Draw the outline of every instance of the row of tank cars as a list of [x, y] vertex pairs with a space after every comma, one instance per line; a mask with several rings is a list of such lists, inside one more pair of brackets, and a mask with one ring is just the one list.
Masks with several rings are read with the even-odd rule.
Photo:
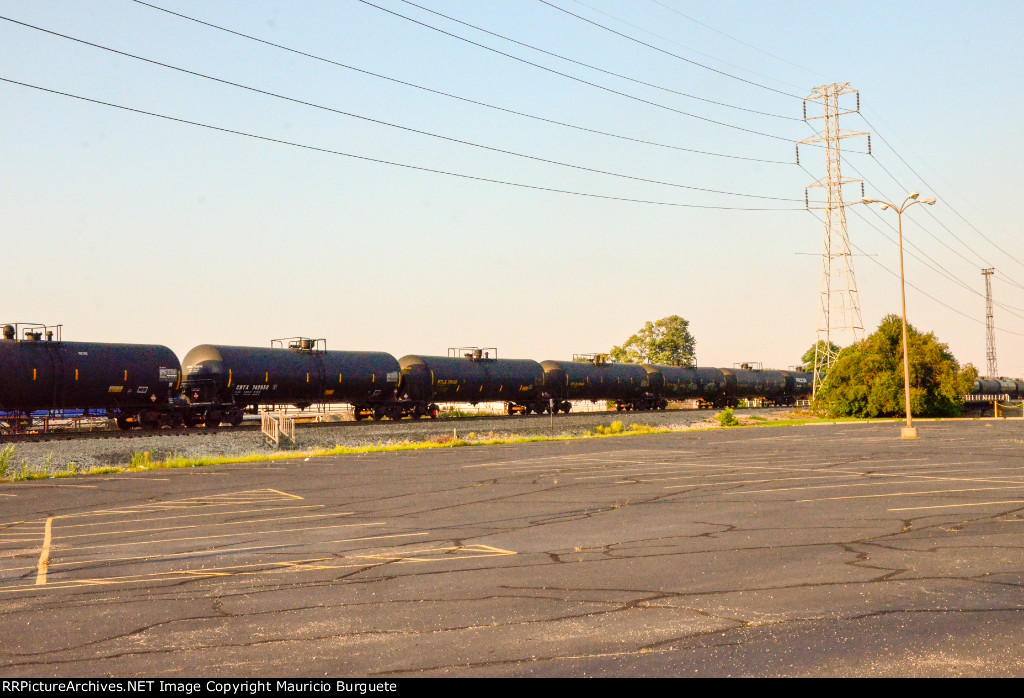
[[767, 404], [790, 405], [811, 394], [811, 374], [794, 371], [761, 370], [750, 365], [729, 369], [613, 363], [601, 355], [578, 355], [571, 361], [542, 361], [497, 358], [496, 349], [451, 349], [447, 357], [411, 355], [397, 359], [384, 352], [327, 351], [325, 340], [298, 337], [272, 341], [269, 348], [203, 344], [189, 351], [182, 362], [165, 346], [62, 341], [61, 326], [10, 324], [3, 326], [0, 341], [0, 422], [30, 424], [33, 412], [79, 410], [87, 414], [102, 410], [123, 429], [240, 424], [246, 411], [255, 411], [262, 405], [351, 404], [356, 420], [438, 417], [438, 403], [505, 402], [507, 414], [569, 412], [574, 400], [611, 401], [618, 410], [664, 410], [670, 401], [695, 400], [710, 406], [736, 406], [741, 398], [759, 398]]

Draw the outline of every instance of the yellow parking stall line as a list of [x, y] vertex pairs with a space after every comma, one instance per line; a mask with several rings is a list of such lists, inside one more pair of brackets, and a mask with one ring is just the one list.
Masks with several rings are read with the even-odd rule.
[[[348, 557], [374, 559], [396, 563], [415, 562], [426, 562], [455, 560], [516, 555], [517, 552], [480, 544], [472, 544], [467, 546], [448, 546], [411, 550], [401, 549], [361, 555], [354, 555]], [[430, 553], [446, 553], [445, 555], [438, 557], [418, 557]], [[447, 553], [468, 553], [464, 554], [452, 555]]]
[[38, 537], [24, 538], [7, 538], [0, 540], [0, 544], [7, 543], [14, 543], [33, 542], [38, 541]]
[[[177, 500], [169, 500], [132, 506], [90, 511], [77, 514], [62, 515], [62, 519], [94, 516], [115, 515], [137, 513], [148, 513], [157, 507], [161, 510], [193, 509], [198, 507], [228, 506], [247, 503], [258, 504], [260, 500], [250, 502], [225, 500], [222, 495], [206, 495], [206, 496]], [[283, 500], [277, 498], [264, 500], [270, 502]], [[259, 490], [246, 491], [255, 492]]]
[[37, 566], [37, 572], [36, 585], [45, 585], [46, 581], [49, 562], [51, 539], [52, 523], [53, 517], [49, 517], [46, 521], [42, 546], [39, 559]]
[[[988, 478], [967, 478], [945, 477], [899, 473], [864, 473], [865, 478], [874, 479], [880, 481], [884, 478], [906, 478], [900, 484], [909, 484], [915, 481], [925, 480], [930, 481], [957, 482], [971, 482], [994, 483], [1013, 485], [1021, 484], [1013, 480], [1007, 480]], [[877, 485], [881, 482], [831, 485], [820, 485], [786, 488], [776, 488], [739, 492], [733, 494], [748, 494], [772, 492], [835, 488], [844, 487]]]
[[[289, 547], [293, 544], [283, 544], [269, 545], [264, 544], [251, 546], [228, 548], [208, 548], [176, 553], [159, 553], [144, 555], [101, 558], [90, 558], [65, 562], [50, 563], [50, 569], [61, 567], [69, 567], [83, 565], [93, 566], [99, 563], [123, 563], [185, 559], [198, 556], [205, 557], [212, 553], [219, 554], [235, 554], [258, 550], [264, 551], [276, 548]], [[356, 542], [414, 536], [427, 535], [428, 532], [418, 532], [411, 534], [385, 534], [377, 536], [366, 536], [329, 541], [329, 543], [337, 543]], [[14, 572], [29, 569], [35, 569], [35, 565], [28, 567], [21, 567], [5, 568], [3, 572]], [[128, 575], [131, 577], [147, 575]], [[382, 521], [379, 525], [385, 525]]]
[[1006, 500], [1002, 501], [996, 501], [973, 503], [954, 504], [944, 505], [937, 505], [914, 507], [892, 508], [886, 510], [895, 512], [900, 511], [925, 510], [949, 508], [955, 508], [1009, 504], [1017, 504], [1024, 505], [1024, 500]]
[[1020, 489], [1024, 488], [1024, 485], [1017, 486], [955, 489], [889, 493], [865, 495], [859, 495], [813, 499], [796, 500], [796, 503], [802, 503], [841, 500], [850, 499], [877, 498], [897, 496], [914, 496], [930, 494], [945, 494], [965, 492]]
[[[258, 570], [245, 572], [221, 572], [225, 570], [249, 569], [255, 567], [264, 567], [278, 563], [253, 563], [253, 564], [211, 568], [189, 571], [176, 571], [86, 579], [64, 580], [47, 584], [47, 589], [65, 589], [86, 586], [121, 584], [142, 581], [159, 581], [163, 579], [180, 578], [182, 573], [198, 576], [235, 576], [263, 574], [285, 571], [279, 568]], [[338, 540], [333, 542], [359, 542], [369, 540], [387, 539], [429, 535], [429, 530], [411, 533], [394, 534]], [[10, 587], [0, 587], [0, 593], [11, 593], [36, 589], [35, 585], [21, 585]], [[322, 566], [309, 569], [332, 569], [365, 567], [367, 563], [363, 562], [358, 564]], [[436, 558], [428, 562], [441, 561], [446, 558]], [[251, 549], [261, 549], [267, 546], [255, 546]], [[206, 555], [212, 551], [200, 551]], [[199, 550], [191, 554], [199, 554]], [[318, 561], [322, 558], [317, 558], [313, 561]]]
[[[253, 532], [242, 532], [236, 533], [202, 536], [165, 539], [133, 541], [85, 546], [77, 546], [71, 549], [75, 552], [86, 550], [115, 547], [122, 547], [134, 545], [149, 545], [162, 543], [218, 539], [223, 538], [253, 535]], [[381, 523], [354, 523], [328, 526], [318, 526], [268, 531], [260, 532], [264, 535], [276, 535], [286, 533], [315, 530], [325, 530], [337, 528], [385, 525]]]
[[14, 497], [18, 496], [16, 494], [0, 493], [0, 497]]
[[[739, 480], [722, 480], [714, 482], [696, 483], [688, 483], [675, 486], [667, 486], [668, 488], [677, 487], [691, 487], [695, 485], [706, 486], [724, 486], [782, 482], [823, 479], [834, 479], [860, 477], [852, 474], [838, 476], [832, 475], [810, 476], [811, 475], [780, 478], [770, 478]], [[628, 482], [638, 482], [643, 484], [696, 478], [701, 476], [662, 478], [646, 479], [638, 478]], [[780, 488], [779, 492], [789, 488]], [[778, 490], [758, 490], [762, 491], [776, 491]]]
[[283, 496], [288, 497], [299, 500], [303, 500], [304, 498], [300, 496], [279, 491], [275, 489], [271, 489], [268, 491], [274, 492]]
[[[134, 533], [153, 533], [170, 530], [178, 530], [196, 528], [207, 526], [209, 524], [192, 524], [190, 525], [179, 525], [156, 528], [148, 528], [125, 530], [116, 528], [108, 531], [102, 531], [61, 536], [62, 541], [73, 538], [81, 538], [86, 537], [91, 538], [109, 535], [120, 535]], [[298, 519], [317, 518], [334, 518], [342, 516], [352, 516], [350, 511], [337, 514], [311, 514], [299, 516], [274, 517], [263, 519], [254, 519], [241, 521], [221, 522], [212, 525], [219, 527], [234, 525], [242, 525], [255, 523], [274, 522]]]
[[22, 485], [31, 488], [75, 488], [94, 489], [98, 489], [100, 486], [92, 485], [75, 485], [67, 484], [45, 483], [37, 481], [30, 484]]
[[555, 456], [547, 458], [536, 458], [508, 461], [498, 461], [479, 464], [475, 464], [460, 466], [464, 469], [494, 468], [499, 467], [508, 467], [521, 466], [528, 463], [532, 463], [545, 464], [549, 466], [554, 464], [558, 461], [565, 461], [574, 457], [567, 455], [565, 456]]
[[[612, 473], [607, 473], [600, 475], [580, 475], [576, 480], [595, 480], [601, 478], [621, 477], [625, 475], [667, 475], [670, 473], [682, 473], [693, 472], [695, 469], [684, 466], [676, 466], [678, 467], [662, 469], [654, 468], [646, 470], [631, 470], [627, 471], [619, 470]], [[716, 467], [717, 470], [726, 469], [730, 469], [730, 472], [723, 475], [709, 475], [705, 474], [680, 476], [689, 478], [712, 477], [727, 477], [745, 470], [755, 470], [759, 466], [744, 466], [737, 465], [733, 466], [720, 466]], [[699, 466], [698, 469], [703, 470], [712, 468], [712, 466]]]
[[[299, 506], [287, 505], [289, 506], [272, 507], [234, 511], [227, 511], [191, 514], [185, 514], [161, 517], [134, 519], [118, 519], [117, 524], [170, 520], [184, 518], [194, 519], [199, 517], [218, 516], [234, 516], [246, 513], [260, 513], [281, 510], [295, 511], [300, 509], [323, 508], [327, 505], [303, 505]], [[111, 522], [92, 522], [94, 523], [71, 524], [62, 524], [62, 529], [110, 525]], [[338, 515], [347, 515], [353, 512], [344, 512]]]
[[[817, 479], [862, 477], [867, 474], [848, 472], [841, 472], [825, 475], [810, 475], [794, 477], [767, 478], [756, 480], [723, 480], [721, 479], [741, 475], [753, 475], [758, 473], [744, 473], [734, 472], [715, 475], [695, 475], [658, 478], [644, 478], [643, 482], [666, 482], [676, 480], [701, 478], [707, 480], [719, 480], [710, 484], [720, 485], [729, 484], [743, 484], [759, 482], [768, 482], [810, 479]], [[820, 470], [810, 470], [809, 472], [829, 472]], [[803, 470], [793, 469], [794, 472], [808, 472]]]

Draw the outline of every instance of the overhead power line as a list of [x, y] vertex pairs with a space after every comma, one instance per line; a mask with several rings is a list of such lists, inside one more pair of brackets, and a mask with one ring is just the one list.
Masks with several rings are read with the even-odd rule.
[[[953, 312], [979, 324], [985, 324], [980, 320], [951, 306], [928, 293], [919, 287], [910, 282], [905, 282], [907, 286], [913, 289], [922, 295]], [[875, 264], [897, 279], [901, 278], [899, 273], [891, 269], [867, 253], [862, 248], [851, 242], [851, 247], [866, 257]], [[1024, 337], [1024, 333], [1000, 328], [995, 328], [999, 331], [1018, 336]], [[820, 223], [824, 220], [812, 211], [807, 211], [813, 215]]]
[[[942, 227], [958, 242], [978, 259], [982, 265], [990, 265], [990, 262], [973, 247], [958, 236], [935, 215], [930, 209], [926, 208], [925, 212]], [[916, 226], [954, 254], [973, 266], [978, 266], [978, 262], [967, 258], [964, 254], [954, 248], [918, 221], [912, 218], [907, 219]], [[882, 162], [872, 155], [873, 159], [902, 191], [910, 191]], [[844, 156], [843, 161], [877, 191], [881, 192], [881, 187], [870, 181]], [[1004, 274], [1000, 273], [1001, 279], [1023, 290], [1024, 285], [1010, 278]], [[889, 228], [894, 227], [889, 222]]]
[[718, 34], [749, 48], [782, 62], [823, 78], [828, 78], [823, 74], [795, 63], [724, 32], [712, 26], [698, 20], [658, 0], [650, 0], [655, 4], [688, 20]]
[[[950, 270], [925, 252], [925, 251], [904, 233], [904, 243], [908, 248], [907, 255], [917, 260], [936, 273], [976, 295], [982, 295], [979, 291], [967, 284], [954, 272]], [[926, 227], [908, 216], [908, 220], [924, 232], [972, 266], [976, 266], [975, 263], [950, 246]], [[858, 207], [854, 207], [853, 212], [893, 244], [898, 246], [898, 242], [887, 235], [859, 212]], [[896, 226], [870, 206], [869, 211], [887, 227], [893, 232], [896, 232]], [[996, 304], [1017, 317], [1024, 318], [1013, 311], [1024, 312], [1024, 309], [1001, 303]], [[844, 157], [842, 161], [863, 179], [877, 190], [876, 186], [861, 173]], [[917, 254], [909, 250], [916, 250]]]
[[693, 186], [613, 172], [531, 155], [443, 135], [345, 111], [219, 78], [115, 49], [29, 24], [0, 15], [1, 20], [39, 31], [54, 36], [168, 69], [270, 97], [356, 119], [450, 142], [498, 153], [577, 170], [652, 184], [725, 195], [781, 201], [798, 201], [798, 199], [776, 197], [744, 193]]
[[652, 205], [700, 209], [748, 211], [797, 211], [803, 208], [754, 208], [693, 204], [613, 196], [548, 187], [460, 173], [376, 158], [280, 139], [143, 110], [44, 87], [0, 76], [1, 82], [120, 110], [220, 132], [336, 156], [469, 180], [500, 184], [519, 188], [591, 198]]
[[[987, 265], [991, 267], [991, 263], [972, 246], [955, 233], [928, 208], [924, 211], [959, 243], [979, 260], [982, 266]], [[978, 262], [967, 258], [964, 254], [954, 248], [918, 221], [912, 218], [908, 218], [909, 221], [957, 256], [973, 266], [979, 266]], [[902, 191], [910, 191], [882, 162], [872, 155], [875, 162]], [[1020, 289], [1024, 289], [1024, 285], [1001, 272], [997, 272], [1000, 279]], [[860, 176], [877, 191], [882, 191], [879, 187], [862, 175]], [[855, 172], [857, 169], [844, 156], [844, 160]]]
[[[638, 39], [572, 12], [546, 0], [537, 0], [543, 4], [606, 31], [649, 48], [653, 50], [701, 68], [732, 79], [782, 95], [803, 100], [800, 96], [782, 91], [760, 83], [743, 78], [684, 57]], [[401, 0], [410, 4], [410, 0]]]
[[793, 160], [788, 161], [759, 158], [702, 150], [648, 140], [587, 127], [515, 110], [428, 87], [340, 62], [321, 56], [270, 41], [145, 2], [141, 0], [132, 0], [138, 4], [207, 27], [278, 49], [348, 70], [430, 93], [482, 107], [558, 126], [593, 134], [660, 148], [716, 157], [764, 163], [790, 165], [795, 164]]
[[[905, 253], [910, 257], [916, 260], [935, 273], [972, 294], [982, 297], [984, 294], [971, 286], [935, 260], [904, 235], [903, 240], [906, 248]], [[898, 246], [898, 241], [879, 228], [861, 213], [858, 206], [854, 206], [851, 211], [892, 244]], [[995, 304], [1004, 309], [1017, 318], [1024, 320], [1024, 316], [1012, 311], [1024, 312], [1024, 309], [1015, 307], [1000, 303]], [[871, 212], [885, 223], [891, 226], [876, 209], [870, 208]]]
[[[947, 207], [973, 230], [985, 240], [994, 247], [1019, 265], [1024, 266], [1024, 262], [1003, 248], [986, 235], [961, 214], [950, 204], [946, 202]], [[919, 174], [899, 153], [870, 122], [862, 113], [861, 116], [865, 122], [879, 137], [885, 144], [900, 160], [916, 176], [937, 196], [942, 197], [942, 195]]]
[[571, 0], [576, 4], [586, 8], [593, 12], [609, 18], [639, 31], [695, 54], [761, 78], [798, 89], [803, 89], [803, 86], [776, 79], [722, 59], [716, 56], [697, 50], [691, 46], [685, 45], [665, 35], [654, 32], [614, 14], [599, 9], [581, 0]]
[[798, 121], [794, 117], [756, 110], [741, 106], [702, 97], [670, 88], [595, 66], [591, 64], [562, 55], [484, 28], [428, 8], [408, 0], [400, 1], [434, 15], [529, 49], [593, 70], [638, 84], [692, 99], [724, 107], [785, 120]]
[[721, 121], [701, 116], [617, 90], [528, 60], [499, 50], [415, 19], [365, 0], [358, 0], [359, 2], [394, 16], [453, 38], [519, 62], [600, 90], [651, 106], [692, 118], [736, 130], [791, 143], [793, 139], [765, 132], [747, 128]]

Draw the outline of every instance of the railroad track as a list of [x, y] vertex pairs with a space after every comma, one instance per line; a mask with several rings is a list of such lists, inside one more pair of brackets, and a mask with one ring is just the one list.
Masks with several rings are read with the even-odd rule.
[[[187, 428], [183, 427], [152, 430], [133, 429], [128, 431], [112, 430], [102, 430], [71, 432], [55, 431], [44, 433], [30, 433], [0, 434], [0, 443], [45, 442], [102, 439], [125, 439], [170, 436], [210, 436], [222, 433], [260, 432], [260, 425], [256, 423], [244, 423], [236, 427], [218, 427], [211, 429], [200, 427]], [[297, 424], [298, 429], [339, 428], [354, 428], [395, 424], [417, 424], [462, 423], [486, 420], [551, 420], [552, 415], [509, 415], [495, 414], [418, 420], [402, 420], [398, 422], [369, 421], [301, 422]], [[610, 411], [606, 412], [578, 412], [567, 415], [555, 415], [554, 419], [559, 420], [565, 417], [575, 417], [592, 414], [605, 414], [611, 417], [621, 418], [627, 414], [646, 413], [633, 411], [629, 412]], [[686, 412], [695, 411], [690, 409], [658, 410], [658, 413], [677, 411]]]

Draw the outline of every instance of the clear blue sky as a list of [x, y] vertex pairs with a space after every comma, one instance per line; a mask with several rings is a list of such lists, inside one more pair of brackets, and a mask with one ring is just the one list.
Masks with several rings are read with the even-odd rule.
[[[163, 343], [181, 354], [202, 342], [265, 345], [270, 338], [297, 334], [328, 338], [329, 348], [443, 354], [448, 346], [496, 345], [501, 356], [547, 359], [609, 349], [648, 321], [676, 313], [690, 320], [702, 366], [757, 360], [779, 368], [795, 363], [815, 338], [822, 224], [803, 210], [804, 187], [824, 172], [823, 152], [805, 147], [798, 166], [697, 154], [589, 133], [445, 97], [231, 35], [130, 1], [0, 0], [2, 16], [156, 61], [318, 105], [321, 109], [239, 89], [0, 20], [0, 77], [208, 125], [375, 159], [552, 189], [699, 206], [783, 209], [762, 211], [692, 208], [584, 197], [451, 177], [229, 134], [0, 83], [0, 217], [5, 279], [0, 319], [64, 323], [66, 339]], [[816, 84], [847, 82], [861, 91], [862, 114], [843, 117], [842, 128], [872, 132], [873, 157], [864, 154], [865, 139], [848, 139], [844, 176], [864, 175], [868, 195], [900, 200], [911, 189], [940, 198], [928, 215], [919, 206], [904, 224], [905, 236], [937, 271], [908, 256], [907, 278], [941, 303], [908, 288], [909, 320], [948, 343], [959, 359], [985, 368], [983, 266], [996, 266], [996, 313], [1001, 374], [1024, 375], [1024, 302], [1024, 250], [1014, 223], [1023, 156], [1020, 134], [1023, 5], [1018, 2], [686, 2], [682, 0], [550, 0], [555, 5], [679, 56], [669, 56], [532, 0], [420, 0], [421, 6], [570, 59], [649, 83], [642, 85], [483, 33], [399, 0], [373, 0], [373, 4], [534, 63], [662, 106], [642, 103], [474, 46], [357, 0], [302, 2], [151, 0], [164, 8], [356, 68], [534, 116], [681, 148], [793, 163], [794, 142], [809, 135], [800, 103]], [[859, 208], [849, 216], [850, 239], [869, 256], [854, 259], [867, 330], [899, 307], [899, 284], [879, 264], [898, 270], [897, 249], [872, 224], [894, 239], [895, 216]], [[548, 160], [663, 182], [772, 198], [728, 195], [609, 176], [485, 150], [338, 114], [330, 109]]]

